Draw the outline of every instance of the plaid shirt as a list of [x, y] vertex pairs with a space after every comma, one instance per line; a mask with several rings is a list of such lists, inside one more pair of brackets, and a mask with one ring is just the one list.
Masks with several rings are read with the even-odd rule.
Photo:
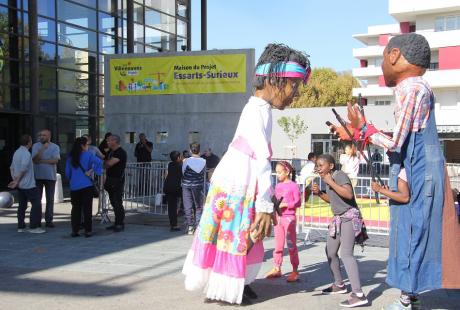
[[433, 92], [427, 82], [421, 76], [409, 77], [402, 81], [395, 87], [396, 103], [394, 114], [396, 122], [396, 126], [394, 128], [392, 137], [386, 135], [380, 132], [374, 134], [370, 137], [370, 141], [374, 144], [386, 148], [390, 151], [394, 151], [399, 152], [410, 132], [417, 132], [426, 127], [430, 111], [431, 100], [434, 100]]

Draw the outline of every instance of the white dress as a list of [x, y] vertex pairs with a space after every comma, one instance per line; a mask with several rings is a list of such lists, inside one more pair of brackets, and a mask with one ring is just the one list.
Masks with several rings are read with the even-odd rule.
[[235, 135], [227, 151], [214, 172], [198, 229], [195, 234], [193, 244], [184, 263], [183, 272], [186, 276], [185, 285], [187, 290], [205, 289], [206, 297], [213, 300], [220, 300], [232, 303], [241, 303], [244, 285], [251, 283], [255, 279], [263, 261], [264, 252], [262, 242], [256, 243], [248, 253], [247, 249], [250, 225], [254, 222], [256, 212], [273, 212], [273, 205], [271, 199], [273, 192], [271, 184], [271, 149], [270, 142], [272, 126], [271, 106], [265, 101], [257, 97], [251, 97], [242, 112]]

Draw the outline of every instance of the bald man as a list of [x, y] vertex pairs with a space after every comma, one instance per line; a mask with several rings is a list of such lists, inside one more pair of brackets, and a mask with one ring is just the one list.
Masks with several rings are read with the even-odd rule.
[[59, 146], [51, 142], [51, 130], [45, 129], [39, 132], [38, 137], [39, 142], [35, 143], [32, 147], [32, 158], [34, 165], [34, 170], [37, 189], [38, 187], [40, 202], [42, 198], [43, 188], [45, 188], [46, 202], [45, 219], [47, 228], [54, 228], [53, 218], [54, 214], [54, 198], [56, 178], [57, 168], [57, 164], [60, 159], [60, 150]]

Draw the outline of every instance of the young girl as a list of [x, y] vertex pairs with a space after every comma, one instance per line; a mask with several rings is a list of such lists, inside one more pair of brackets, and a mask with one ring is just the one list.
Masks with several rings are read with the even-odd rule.
[[318, 172], [321, 178], [326, 184], [326, 191], [320, 191], [319, 186], [313, 183], [312, 192], [317, 195], [323, 200], [330, 203], [334, 216], [332, 221], [329, 226], [329, 232], [327, 237], [326, 252], [330, 268], [334, 278], [334, 283], [329, 287], [323, 290], [323, 294], [344, 294], [348, 292], [342, 278], [338, 253], [339, 248], [341, 247], [341, 257], [351, 284], [352, 289], [352, 293], [349, 299], [339, 305], [346, 307], [354, 307], [367, 304], [368, 301], [361, 288], [358, 266], [356, 259], [353, 254], [355, 240], [355, 236], [360, 233], [362, 225], [362, 220], [361, 215], [358, 209], [350, 179], [343, 171], [335, 170], [335, 160], [330, 154], [323, 154], [318, 157], [316, 164]]
[[395, 202], [401, 204], [406, 204], [410, 201], [410, 196], [409, 187], [407, 181], [407, 176], [404, 168], [402, 168], [398, 176], [398, 191], [396, 192], [389, 190], [388, 186], [382, 186], [377, 182], [372, 182], [371, 186], [373, 191], [377, 193], [381, 193], [391, 199]]
[[[202, 216], [191, 248], [184, 264], [183, 272], [186, 276], [185, 287], [189, 290], [205, 289], [207, 300], [217, 300], [233, 303], [250, 303], [250, 299], [258, 296], [247, 286], [255, 279], [263, 261], [264, 252], [261, 240], [269, 234], [273, 213], [270, 158], [271, 154], [270, 144], [272, 123], [271, 108], [283, 109], [291, 104], [298, 91], [299, 86], [307, 81], [310, 73], [309, 61], [306, 55], [281, 44], [271, 44], [266, 47], [259, 60], [256, 67], [254, 83], [255, 92], [242, 111], [235, 135], [227, 151], [213, 173]], [[254, 244], [251, 248], [248, 241], [249, 235]]]
[[294, 282], [298, 280], [298, 272], [299, 258], [296, 243], [296, 217], [295, 213], [297, 208], [300, 207], [300, 192], [297, 183], [290, 179], [291, 173], [294, 177], [292, 166], [287, 161], [282, 161], [276, 164], [276, 172], [279, 183], [275, 186], [275, 195], [278, 200], [283, 199], [279, 207], [280, 207], [282, 215], [277, 217], [277, 224], [274, 228], [275, 236], [275, 249], [273, 254], [275, 267], [266, 275], [266, 278], [274, 278], [281, 277], [281, 267], [283, 259], [284, 244], [286, 239], [291, 262], [293, 269], [292, 273], [288, 276], [287, 281], [290, 282]]

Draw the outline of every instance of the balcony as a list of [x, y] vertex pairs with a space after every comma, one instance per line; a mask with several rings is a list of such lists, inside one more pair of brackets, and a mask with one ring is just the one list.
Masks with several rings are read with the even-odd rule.
[[460, 87], [460, 69], [455, 69], [451, 70], [445, 70], [427, 71], [424, 76], [425, 78], [432, 88], [441, 88], [456, 87]]
[[359, 78], [376, 77], [383, 75], [381, 68], [382, 67], [376, 66], [370, 66], [368, 67], [356, 68], [352, 69], [352, 73], [353, 77]]
[[361, 88], [353, 88], [353, 96], [356, 97], [360, 94], [364, 97], [368, 98], [369, 97], [382, 97], [387, 96], [392, 97], [394, 94], [392, 89], [387, 87], [371, 86], [367, 86], [369, 87]]
[[460, 46], [460, 30], [453, 30], [449, 31], [440, 31], [436, 32], [432, 31], [423, 31], [417, 32], [425, 37], [429, 43], [431, 49], [437, 49], [441, 47], [456, 46]]
[[353, 57], [360, 59], [365, 59], [371, 57], [375, 57], [382, 56], [385, 47], [376, 45], [377, 46], [370, 46], [362, 48], [357, 48], [353, 49]]
[[460, 9], [460, 5], [458, 1], [446, 0], [427, 1], [413, 0], [389, 0], [389, 14], [399, 21], [415, 21], [416, 17], [422, 15], [427, 14], [431, 14], [447, 12], [452, 12]]

